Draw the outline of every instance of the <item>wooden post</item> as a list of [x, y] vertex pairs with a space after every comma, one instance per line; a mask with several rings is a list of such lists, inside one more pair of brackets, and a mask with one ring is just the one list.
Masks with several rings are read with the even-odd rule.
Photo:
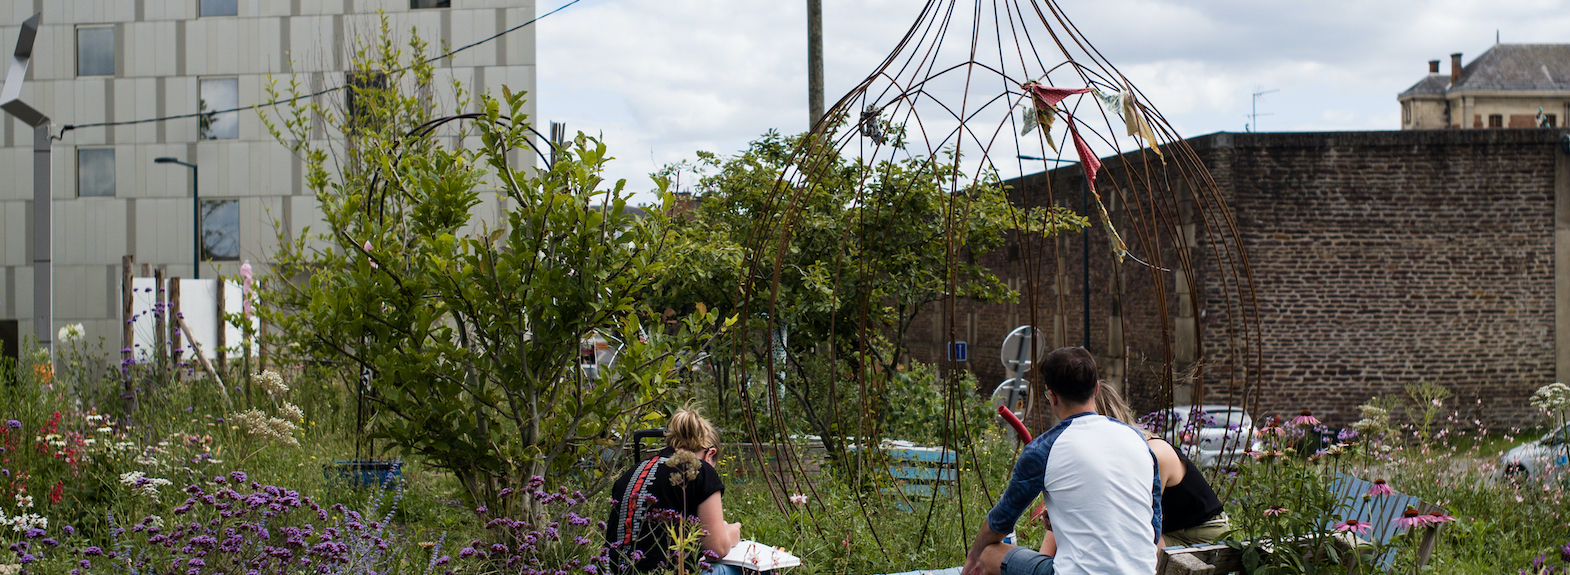
[[[193, 338], [191, 345], [195, 359], [206, 369], [207, 373], [211, 374], [213, 379], [221, 393], [226, 407], [232, 407], [232, 403], [222, 379], [212, 367], [200, 348], [198, 343]], [[181, 317], [176, 316], [174, 323], [182, 329], [188, 332], [190, 331]]]
[[155, 314], [154, 357], [156, 371], [160, 379], [165, 375], [167, 367], [168, 348], [167, 343], [169, 311], [167, 306], [165, 270], [161, 268], [154, 271], [155, 289], [154, 310]]
[[[123, 255], [122, 262], [122, 361], [126, 362], [134, 357], [134, 327], [131, 321], [134, 312], [133, 305], [133, 275], [134, 255]], [[130, 382], [129, 371], [126, 371], [125, 384], [129, 393]]]
[[181, 369], [179, 363], [182, 345], [181, 328], [183, 324], [180, 315], [180, 277], [170, 278], [168, 291], [169, 335], [171, 362], [170, 366], [174, 371], [174, 379], [179, 381]]
[[139, 277], [151, 277], [154, 275], [151, 264], [145, 262], [141, 264], [141, 273]]
[[268, 323], [264, 316], [259, 322], [259, 328], [257, 332], [257, 338], [258, 361], [259, 365], [258, 372], [265, 371], [267, 368], [268, 354], [265, 337], [268, 329]]
[[215, 296], [217, 312], [214, 353], [217, 359], [217, 369], [220, 374], [227, 375], [227, 350], [226, 331], [227, 323], [225, 317], [226, 304], [225, 279], [221, 274], [217, 279]]

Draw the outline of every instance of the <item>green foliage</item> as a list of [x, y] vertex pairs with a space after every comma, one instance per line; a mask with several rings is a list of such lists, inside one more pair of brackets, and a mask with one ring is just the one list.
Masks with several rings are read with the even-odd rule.
[[[996, 274], [970, 256], [999, 248], [1012, 233], [1046, 235], [1083, 228], [1086, 219], [1060, 208], [1015, 209], [998, 179], [991, 173], [974, 182], [959, 176], [958, 157], [921, 157], [870, 162], [821, 149], [809, 149], [807, 136], [785, 137], [770, 131], [733, 158], [700, 152], [696, 163], [667, 167], [664, 178], [696, 177], [696, 205], [672, 219], [674, 237], [666, 256], [671, 273], [661, 279], [654, 306], [689, 311], [697, 301], [714, 305], [727, 314], [745, 311], [749, 338], [728, 350], [725, 359], [745, 365], [741, 381], [766, 380], [777, 384], [754, 389], [765, 397], [765, 413], [777, 428], [804, 428], [823, 437], [832, 456], [843, 457], [842, 438], [880, 438], [894, 398], [925, 390], [896, 388], [926, 384], [899, 374], [908, 362], [906, 335], [918, 312], [952, 296], [990, 303], [1012, 301], [1018, 297]], [[949, 380], [947, 397], [957, 400], [973, 392]], [[754, 297], [749, 303], [742, 288], [750, 286]], [[793, 401], [793, 409], [781, 411], [776, 406]], [[742, 383], [738, 388], [751, 392], [753, 383]]]
[[[314, 360], [341, 362], [370, 371], [370, 433], [455, 474], [470, 501], [508, 512], [498, 493], [539, 474], [558, 480], [573, 472], [590, 485], [605, 477], [592, 463], [649, 404], [665, 394], [722, 323], [717, 313], [701, 309], [670, 324], [659, 323], [642, 301], [666, 266], [659, 257], [666, 243], [663, 209], [650, 207], [641, 218], [628, 208], [625, 181], [605, 182], [606, 145], [581, 134], [557, 152], [561, 159], [541, 172], [515, 161], [532, 147], [522, 94], [504, 89], [501, 99], [481, 95], [478, 115], [436, 118], [432, 70], [417, 35], [409, 43], [408, 55], [393, 45], [384, 19], [381, 41], [357, 52], [356, 76], [375, 80], [353, 83], [354, 112], [339, 114], [313, 104], [296, 106], [268, 123], [276, 138], [302, 157], [328, 229], [282, 237], [262, 314], [282, 330], [291, 350]], [[595, 335], [623, 343], [617, 363], [594, 378], [578, 367], [580, 344]], [[326, 165], [327, 155], [310, 136], [315, 117], [346, 136], [335, 175]], [[483, 188], [495, 188], [505, 210], [496, 222], [474, 218]], [[464, 137], [472, 126], [479, 146], [444, 145], [445, 136]], [[457, 110], [466, 107], [464, 92], [456, 88]], [[463, 124], [455, 134], [439, 130]]]
[[1431, 382], [1425, 381], [1414, 384], [1405, 385], [1404, 389], [1410, 402], [1407, 408], [1407, 416], [1412, 423], [1419, 440], [1426, 443], [1432, 438], [1431, 431], [1432, 427], [1444, 410], [1444, 401], [1448, 399], [1453, 395], [1451, 391]]

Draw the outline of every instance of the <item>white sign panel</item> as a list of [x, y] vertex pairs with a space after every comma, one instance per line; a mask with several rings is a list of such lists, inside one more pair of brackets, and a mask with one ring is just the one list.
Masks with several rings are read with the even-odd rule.
[[[239, 357], [241, 353], [242, 330], [237, 325], [224, 323], [217, 309], [217, 280], [195, 279], [180, 279], [180, 312], [192, 333], [183, 334], [181, 353], [184, 358], [195, 358], [189, 340], [194, 339], [209, 359], [218, 357], [216, 330], [219, 325], [224, 325], [228, 357]], [[134, 336], [133, 355], [140, 361], [151, 361], [156, 340], [155, 333], [159, 315], [165, 311], [156, 304], [160, 294], [156, 290], [154, 278], [132, 278], [133, 297], [132, 316], [125, 319], [132, 324]], [[238, 315], [242, 310], [242, 295], [240, 283], [225, 280], [225, 313]], [[250, 319], [253, 327], [259, 327], [259, 319], [253, 315]]]

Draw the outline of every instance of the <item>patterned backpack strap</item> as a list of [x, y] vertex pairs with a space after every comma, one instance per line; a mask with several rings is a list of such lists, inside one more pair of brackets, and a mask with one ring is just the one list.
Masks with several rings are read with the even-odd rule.
[[653, 483], [658, 466], [666, 462], [668, 457], [655, 456], [641, 462], [634, 472], [621, 498], [618, 510], [620, 516], [616, 522], [614, 535], [612, 541], [620, 543], [624, 548], [631, 545], [640, 533], [644, 524], [647, 508], [643, 501], [648, 496], [649, 488]]

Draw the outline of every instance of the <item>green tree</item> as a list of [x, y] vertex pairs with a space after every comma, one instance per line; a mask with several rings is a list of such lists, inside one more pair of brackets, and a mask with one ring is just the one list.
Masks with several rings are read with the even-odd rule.
[[[590, 485], [605, 476], [589, 464], [658, 400], [725, 322], [702, 307], [671, 325], [645, 322], [653, 316], [640, 300], [664, 271], [659, 255], [665, 242], [663, 207], [649, 208], [641, 218], [628, 208], [624, 181], [608, 182], [601, 177], [608, 157], [605, 144], [581, 134], [558, 151], [559, 161], [540, 171], [516, 161], [532, 148], [522, 94], [503, 89], [501, 98], [479, 97], [479, 112], [438, 117], [434, 77], [425, 47], [416, 34], [405, 51], [392, 42], [384, 19], [381, 41], [358, 54], [347, 109], [329, 110], [316, 103], [302, 103], [265, 120], [276, 138], [305, 160], [309, 184], [322, 208], [327, 230], [282, 235], [263, 311], [299, 354], [371, 371], [369, 398], [376, 410], [368, 432], [457, 475], [472, 500], [499, 512], [533, 511], [504, 507], [525, 498], [499, 498], [502, 489], [523, 489], [530, 476], [543, 475], [555, 483], [572, 473]], [[595, 334], [624, 342], [618, 363], [594, 376], [579, 367], [580, 345]], [[484, 191], [502, 196], [503, 216], [490, 223], [472, 217]], [[329, 151], [310, 137], [317, 121], [343, 135], [342, 145]], [[465, 92], [455, 83], [457, 110], [467, 108]], [[473, 128], [469, 145], [446, 145], [467, 136]]]
[[[684, 311], [701, 301], [720, 306], [723, 314], [740, 313], [744, 300], [743, 287], [751, 278], [754, 296], [749, 310], [753, 336], [740, 347], [760, 371], [768, 355], [783, 359], [781, 388], [810, 430], [822, 436], [831, 453], [843, 455], [842, 437], [876, 437], [887, 410], [888, 385], [928, 379], [893, 376], [908, 362], [907, 333], [918, 312], [950, 296], [991, 303], [1013, 301], [1018, 295], [990, 270], [970, 257], [1002, 247], [1009, 233], [1048, 235], [1083, 228], [1085, 219], [1061, 208], [1019, 208], [1011, 205], [1001, 181], [990, 173], [973, 182], [961, 177], [956, 156], [869, 161], [820, 150], [815, 157], [801, 153], [804, 136], [786, 137], [770, 131], [733, 158], [699, 152], [697, 162], [668, 167], [662, 175], [669, 178], [693, 174], [695, 206], [673, 218], [674, 235], [667, 274], [657, 291], [657, 305]], [[778, 270], [778, 294], [773, 306], [776, 330], [766, 329], [767, 298]], [[775, 250], [782, 229], [788, 230], [786, 250]], [[795, 192], [800, 194], [791, 213], [782, 207]], [[949, 382], [955, 394], [972, 392], [957, 388], [958, 377]], [[767, 386], [753, 386], [766, 396], [775, 392]]]

